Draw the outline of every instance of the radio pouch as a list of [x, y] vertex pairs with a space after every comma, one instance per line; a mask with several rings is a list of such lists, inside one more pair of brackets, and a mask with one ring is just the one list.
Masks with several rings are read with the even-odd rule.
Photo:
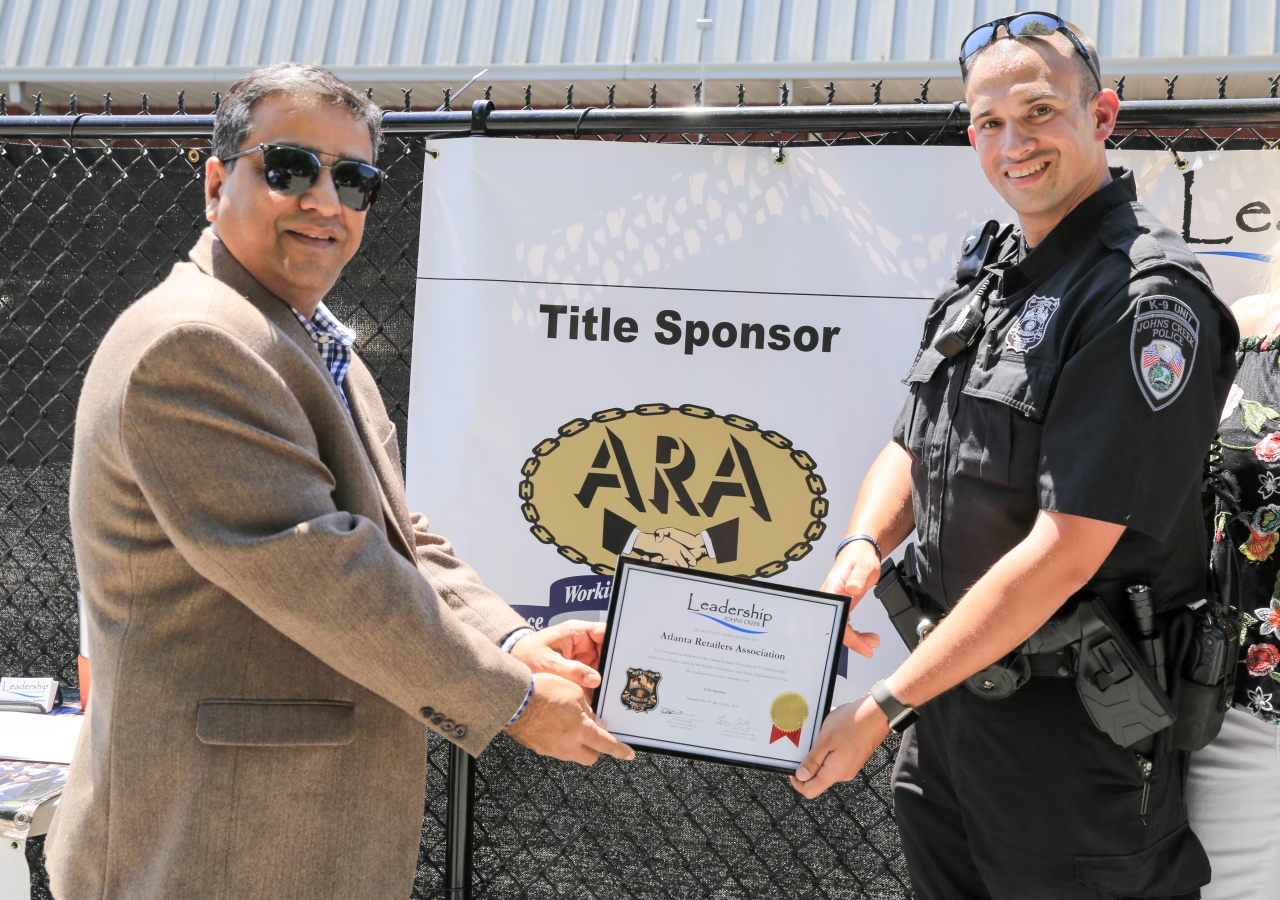
[[1222, 538], [1210, 546], [1208, 602], [1196, 609], [1186, 608], [1172, 622], [1169, 630], [1170, 692], [1179, 717], [1171, 733], [1171, 746], [1177, 750], [1198, 751], [1213, 740], [1220, 731], [1234, 693], [1240, 647], [1240, 611], [1238, 557], [1235, 548], [1241, 541], [1236, 517], [1239, 512], [1239, 488], [1233, 479], [1224, 478], [1220, 449], [1215, 442], [1209, 453], [1207, 486], [1213, 492], [1215, 519], [1226, 516]]
[[[1182, 611], [1170, 626], [1172, 698], [1179, 715], [1171, 736], [1171, 746], [1177, 750], [1198, 751], [1212, 741], [1220, 731], [1233, 694], [1239, 647], [1239, 625], [1227, 612], [1229, 607], [1212, 604], [1195, 610], [1189, 608]], [[1235, 553], [1229, 541], [1224, 541], [1228, 553]], [[1231, 581], [1224, 579], [1223, 587], [1229, 587]]]
[[994, 219], [983, 223], [975, 224], [966, 234], [961, 247], [961, 258], [956, 270], [955, 277], [957, 284], [962, 285], [977, 278], [983, 268], [988, 262], [993, 243], [1000, 229], [1000, 223]]

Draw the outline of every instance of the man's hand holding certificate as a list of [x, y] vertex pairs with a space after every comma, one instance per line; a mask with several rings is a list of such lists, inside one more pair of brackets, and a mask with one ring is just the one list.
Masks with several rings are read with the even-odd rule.
[[848, 614], [848, 598], [738, 578], [732, 578], [623, 559], [619, 566], [601, 662], [602, 683], [596, 697], [595, 710], [619, 739], [644, 749], [790, 772], [806, 757], [829, 709], [842, 634]]

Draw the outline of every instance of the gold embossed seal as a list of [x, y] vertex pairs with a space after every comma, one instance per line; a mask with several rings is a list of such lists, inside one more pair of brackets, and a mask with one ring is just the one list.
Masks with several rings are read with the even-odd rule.
[[770, 708], [770, 717], [773, 726], [769, 742], [770, 744], [784, 737], [790, 740], [798, 747], [801, 731], [809, 716], [809, 705], [801, 694], [794, 692], [786, 692], [777, 696], [773, 701]]

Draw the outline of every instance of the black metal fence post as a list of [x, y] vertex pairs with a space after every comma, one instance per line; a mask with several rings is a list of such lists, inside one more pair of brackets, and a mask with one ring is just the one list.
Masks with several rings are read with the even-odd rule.
[[474, 762], [464, 749], [450, 743], [450, 757], [447, 792], [446, 835], [446, 852], [444, 876], [445, 896], [451, 900], [472, 900], [472, 860], [473, 802], [475, 777]]

